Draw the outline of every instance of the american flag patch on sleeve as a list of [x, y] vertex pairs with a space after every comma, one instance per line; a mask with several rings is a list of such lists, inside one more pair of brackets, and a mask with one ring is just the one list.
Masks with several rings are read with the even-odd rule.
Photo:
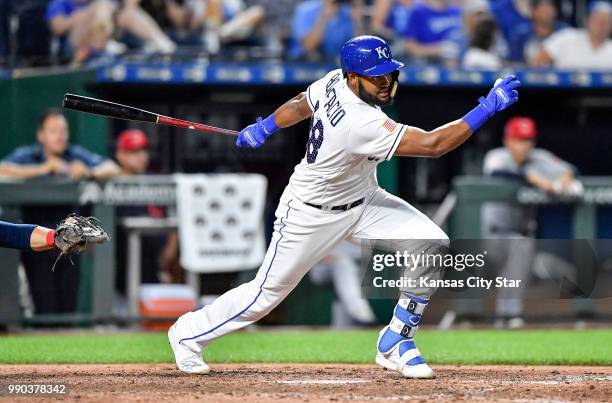
[[393, 120], [388, 118], [385, 121], [382, 125], [382, 127], [392, 133], [397, 128], [398, 124], [394, 121]]

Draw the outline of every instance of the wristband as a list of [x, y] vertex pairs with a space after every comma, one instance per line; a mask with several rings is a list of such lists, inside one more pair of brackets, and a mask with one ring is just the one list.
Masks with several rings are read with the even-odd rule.
[[479, 103], [480, 104], [466, 114], [462, 119], [467, 123], [473, 134], [477, 130], [489, 119], [489, 115], [483, 106]]
[[50, 230], [46, 235], [46, 242], [47, 246], [51, 247], [55, 247], [55, 230]]
[[263, 126], [267, 136], [269, 136], [280, 129], [276, 124], [275, 121], [275, 114], [273, 113], [264, 120], [263, 119], [262, 124]]

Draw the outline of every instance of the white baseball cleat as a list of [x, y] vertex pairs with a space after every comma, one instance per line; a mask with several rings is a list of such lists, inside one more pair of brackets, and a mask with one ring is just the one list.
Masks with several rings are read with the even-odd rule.
[[174, 334], [174, 325], [172, 325], [168, 332], [168, 339], [173, 351], [178, 369], [183, 372], [193, 374], [208, 374], [210, 370], [209, 366], [204, 362], [200, 353], [195, 352], [185, 345], [178, 342], [181, 340]]
[[[396, 334], [388, 330], [388, 325], [380, 331], [377, 347], [376, 363], [384, 368], [395, 371], [407, 378], [411, 378], [426, 379], [434, 377], [433, 371], [425, 362], [413, 339], [403, 338], [398, 341], [385, 351], [381, 351], [381, 346], [385, 345], [385, 341], [381, 344], [382, 337], [389, 338], [393, 338]], [[389, 344], [387, 339], [387, 345]]]

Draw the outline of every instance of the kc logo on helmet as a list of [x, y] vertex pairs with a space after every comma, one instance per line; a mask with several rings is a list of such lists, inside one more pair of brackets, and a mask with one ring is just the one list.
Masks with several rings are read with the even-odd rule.
[[389, 52], [389, 48], [385, 46], [380, 46], [375, 49], [376, 50], [378, 54], [378, 58], [389, 59], [390, 57]]

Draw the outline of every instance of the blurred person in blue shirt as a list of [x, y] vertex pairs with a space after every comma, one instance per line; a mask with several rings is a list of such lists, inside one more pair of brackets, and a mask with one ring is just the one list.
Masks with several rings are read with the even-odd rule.
[[404, 37], [406, 34], [411, 13], [416, 2], [415, 0], [375, 0], [372, 8], [373, 12], [371, 23], [371, 30], [376, 35], [392, 41]]
[[514, 40], [512, 38], [516, 31], [520, 31], [525, 29], [530, 23], [529, 20], [531, 13], [530, 0], [497, 0], [493, 1], [489, 1], [489, 6], [497, 25], [502, 33], [506, 42], [510, 43]]
[[107, 179], [119, 174], [119, 167], [111, 160], [91, 152], [79, 146], [69, 144], [69, 133], [67, 121], [59, 111], [53, 109], [46, 112], [41, 116], [37, 133], [37, 143], [29, 146], [19, 147], [0, 162], [0, 176], [7, 176], [24, 179], [48, 175], [65, 176], [74, 179]]
[[406, 48], [409, 54], [418, 60], [433, 63], [442, 63], [449, 67], [457, 67], [460, 51], [460, 44], [463, 37], [462, 14], [461, 8], [455, 5], [449, 0], [429, 0], [416, 5], [411, 13], [406, 32]]
[[555, 32], [569, 27], [569, 25], [557, 19], [557, 10], [553, 0], [531, 0], [531, 19], [518, 25], [511, 33], [509, 42], [510, 50], [509, 59], [516, 62], [529, 62], [539, 53], [542, 48], [542, 44], [546, 38]]
[[305, 59], [311, 61], [319, 61], [323, 60], [330, 61], [336, 58], [342, 45], [350, 38], [361, 33], [362, 29], [362, 13], [361, 0], [308, 0], [297, 7], [293, 18], [292, 31], [293, 44], [289, 57], [296, 59]]

